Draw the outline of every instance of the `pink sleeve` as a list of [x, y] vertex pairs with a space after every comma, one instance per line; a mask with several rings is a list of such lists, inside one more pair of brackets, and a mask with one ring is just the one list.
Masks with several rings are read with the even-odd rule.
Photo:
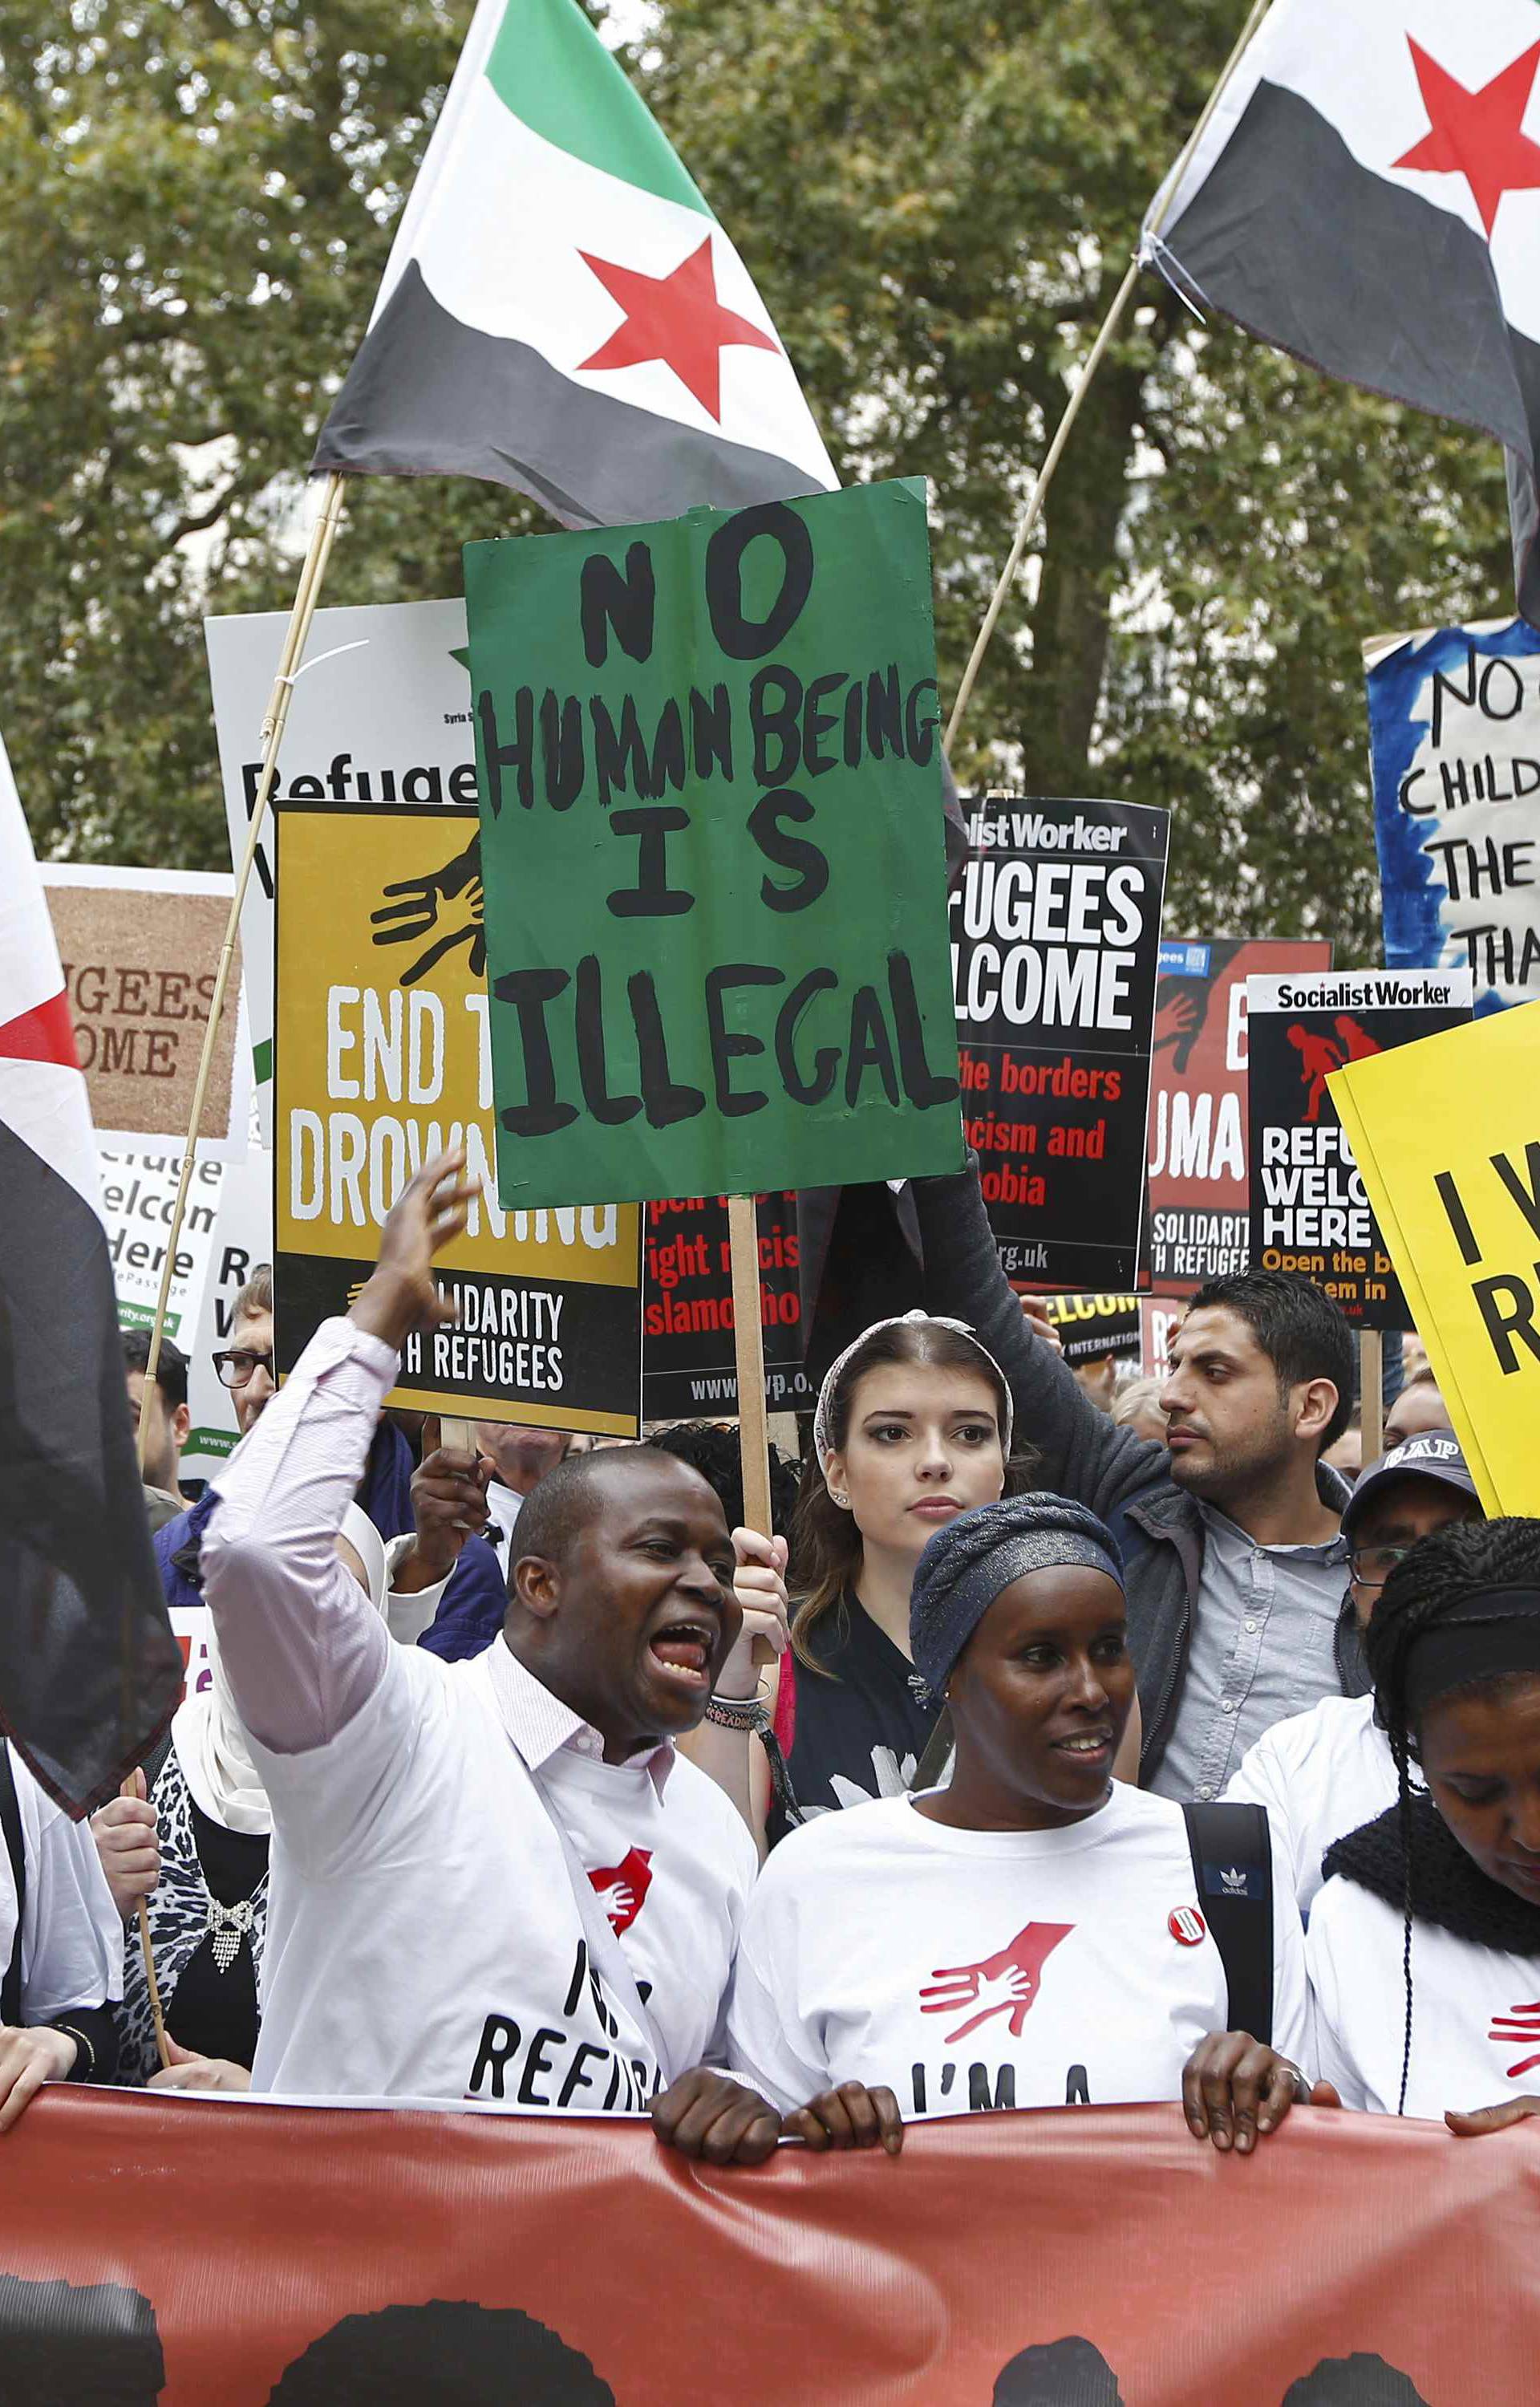
[[206, 1602], [213, 1615], [222, 1666], [241, 1718], [252, 1738], [276, 1754], [301, 1754], [319, 1748], [361, 1710], [385, 1674], [391, 1643], [386, 1624], [335, 1553], [335, 1539], [362, 1472], [383, 1401], [396, 1376], [397, 1358], [387, 1346], [343, 1319], [331, 1319], [318, 1330], [279, 1394], [271, 1401], [216, 1483], [220, 1499], [204, 1536], [201, 1557]]

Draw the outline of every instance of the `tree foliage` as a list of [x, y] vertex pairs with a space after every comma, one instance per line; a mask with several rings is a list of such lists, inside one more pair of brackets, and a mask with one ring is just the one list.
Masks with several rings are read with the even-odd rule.
[[[292, 585], [297, 476], [367, 318], [390, 236], [470, 18], [460, 0], [0, 0], [0, 718], [39, 842], [78, 857], [207, 865], [223, 855], [200, 613], [283, 606]], [[1199, 326], [1152, 278], [1089, 397], [1050, 501], [1042, 541], [1005, 615], [969, 715], [958, 772], [1048, 792], [1109, 791], [1176, 806], [1170, 925], [1191, 933], [1333, 933], [1346, 960], [1378, 945], [1359, 643], [1368, 634], [1511, 607], [1500, 458], [1487, 442], [1333, 384], [1223, 328]], [[756, 274], [845, 477], [923, 474], [931, 479], [942, 694], [954, 689], [1032, 473], [1126, 261], [1146, 205], [1189, 129], [1243, 13], [1235, 0], [661, 0], [631, 68]], [[356, 483], [326, 589], [329, 602], [408, 599], [456, 591], [464, 540], [544, 522], [519, 497], [459, 480]]]

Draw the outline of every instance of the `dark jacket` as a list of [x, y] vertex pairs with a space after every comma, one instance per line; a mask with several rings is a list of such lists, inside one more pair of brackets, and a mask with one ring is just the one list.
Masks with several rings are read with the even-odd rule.
[[[410, 1446], [395, 1425], [383, 1417], [374, 1432], [356, 1499], [386, 1541], [413, 1529], [410, 1487], [413, 1464]], [[219, 1500], [217, 1481], [211, 1482], [195, 1503], [152, 1532], [152, 1545], [168, 1608], [198, 1607], [204, 1603], [200, 1562], [201, 1538]]]
[[508, 1595], [497, 1552], [487, 1537], [477, 1534], [467, 1538], [431, 1625], [417, 1643], [449, 1662], [482, 1654], [502, 1630], [508, 1608]]
[[[1205, 1531], [1197, 1503], [1172, 1482], [1166, 1447], [1115, 1424], [1087, 1398], [1056, 1350], [1033, 1334], [1002, 1270], [980, 1190], [976, 1161], [956, 1176], [914, 1181], [912, 1190], [924, 1252], [924, 1307], [968, 1321], [999, 1363], [1013, 1391], [1019, 1446], [1035, 1449], [1039, 1459], [1035, 1484], [1083, 1503], [1107, 1521], [1122, 1549], [1125, 1573], [1130, 1646], [1136, 1662], [1143, 1727], [1141, 1781], [1147, 1784], [1162, 1760], [1175, 1720], [1203, 1568]], [[1349, 1491], [1337, 1474], [1322, 1465], [1317, 1479], [1322, 1503], [1340, 1512]]]

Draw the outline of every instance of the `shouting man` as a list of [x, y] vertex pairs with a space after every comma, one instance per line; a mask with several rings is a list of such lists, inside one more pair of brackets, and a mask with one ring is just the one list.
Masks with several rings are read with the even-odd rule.
[[201, 1557], [228, 1677], [271, 1800], [275, 1838], [262, 2023], [253, 2087], [290, 2093], [473, 2098], [532, 2113], [652, 2113], [661, 2137], [714, 2161], [756, 2161], [773, 2148], [780, 2126], [765, 2101], [712, 2071], [740, 1923], [757, 1866], [752, 1840], [723, 1793], [673, 1750], [672, 1739], [699, 1722], [741, 1631], [742, 1593], [784, 1608], [778, 1549], [743, 1532], [737, 1554], [713, 1491], [688, 1467], [643, 1446], [578, 1457], [542, 1481], [520, 1512], [502, 1637], [477, 1659], [455, 1664], [398, 1645], [338, 1561], [333, 1544], [407, 1334], [452, 1317], [432, 1280], [432, 1257], [462, 1229], [473, 1189], [460, 1151], [441, 1156], [414, 1178], [385, 1226], [378, 1264], [346, 1320], [327, 1321], [221, 1475]]

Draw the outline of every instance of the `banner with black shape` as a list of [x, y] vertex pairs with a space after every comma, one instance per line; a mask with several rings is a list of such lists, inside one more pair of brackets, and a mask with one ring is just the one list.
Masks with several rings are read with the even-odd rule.
[[423, 1161], [461, 1142], [481, 1191], [465, 1232], [440, 1258], [438, 1282], [459, 1305], [458, 1324], [408, 1339], [391, 1404], [440, 1413], [634, 1437], [639, 1428], [641, 1358], [641, 1231], [636, 1207], [596, 1204], [504, 1212], [496, 1189], [478, 819], [463, 808], [281, 803], [277, 811], [275, 1105], [276, 1357], [280, 1376], [290, 1372], [319, 1321], [345, 1311], [375, 1262], [379, 1230], [403, 1187]]
[[[963, 2114], [910, 2127], [901, 2162], [787, 2145], [757, 2172], [683, 2163], [637, 2118], [325, 2106], [49, 2085], [5, 2139], [8, 2194], [25, 2201], [0, 2229], [0, 2395], [14, 2407], [1521, 2407], [1533, 2398], [1540, 2321], [1540, 2137], [1526, 2125], [1488, 2139], [1455, 2142], [1442, 2125], [1303, 2107], [1247, 2161], [1195, 2144], [1175, 2104]], [[123, 2196], [154, 2198], [154, 2211], [124, 2214]]]
[[1151, 1231], [1147, 1268], [1151, 1292], [1185, 1298], [1207, 1281], [1244, 1269], [1249, 1256], [1246, 987], [1250, 976], [1330, 969], [1333, 948], [1329, 940], [1163, 940], [1160, 947], [1147, 1162]]
[[1407, 1329], [1411, 1314], [1326, 1081], [1349, 1064], [1464, 1024], [1472, 1016], [1473, 978], [1469, 970], [1448, 971], [1339, 971], [1291, 976], [1253, 976], [1248, 981], [1250, 1234], [1251, 1268], [1304, 1273], [1335, 1300], [1354, 1326], [1378, 1330]]
[[[643, 1405], [649, 1422], [738, 1414], [738, 1400], [727, 1199], [699, 1196], [654, 1202], [644, 1206]], [[796, 1193], [777, 1189], [756, 1199], [759, 1281], [767, 1408], [772, 1412], [812, 1410], [817, 1397], [802, 1367]]]
[[950, 901], [965, 1134], [981, 1158], [982, 1188], [1006, 1275], [1033, 1288], [1131, 1289], [1137, 1286], [1153, 1009], [1170, 815], [1158, 808], [1100, 801], [1031, 801], [994, 796], [964, 806], [973, 854]]

